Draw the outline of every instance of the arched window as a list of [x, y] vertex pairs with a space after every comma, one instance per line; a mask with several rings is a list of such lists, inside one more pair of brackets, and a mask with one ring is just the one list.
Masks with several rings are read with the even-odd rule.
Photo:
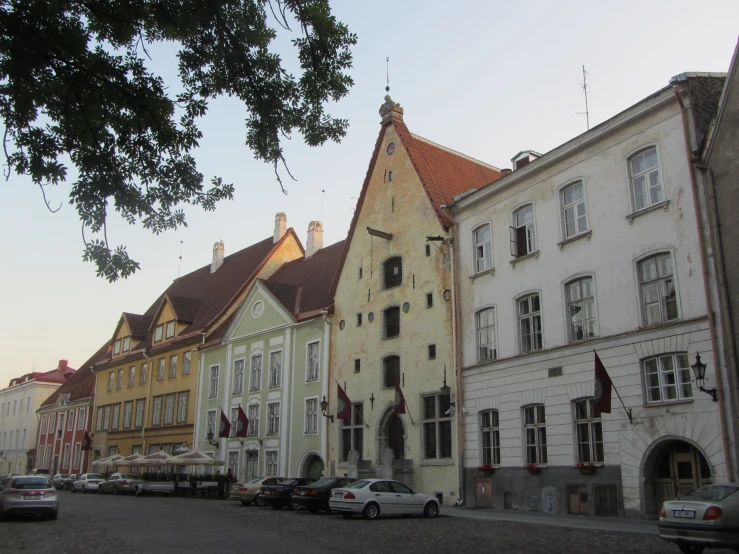
[[598, 336], [598, 328], [597, 319], [595, 311], [595, 296], [592, 277], [589, 276], [571, 281], [565, 285], [567, 301], [567, 316], [569, 324], [569, 338], [570, 342], [581, 340]]
[[497, 359], [496, 331], [495, 326], [495, 309], [491, 307], [476, 312], [477, 355], [477, 361], [482, 362]]
[[398, 256], [387, 259], [383, 264], [383, 273], [384, 279], [383, 288], [386, 289], [397, 287], [402, 284], [402, 258]]
[[672, 256], [669, 252], [655, 255], [640, 261], [638, 265], [640, 284], [640, 294], [644, 320], [645, 325], [651, 325], [673, 320], [678, 318], [677, 296], [674, 278], [674, 269]]
[[664, 196], [658, 161], [657, 149], [653, 146], [641, 151], [629, 158], [630, 185], [634, 202], [634, 210], [639, 211], [650, 207], [663, 201]]
[[491, 226], [488, 223], [477, 228], [474, 232], [474, 245], [475, 269], [475, 273], [480, 273], [492, 268]]
[[521, 257], [536, 251], [537, 249], [536, 233], [535, 229], [533, 204], [529, 204], [516, 210], [513, 214], [513, 225], [510, 229], [511, 253], [514, 257]]
[[547, 445], [545, 415], [545, 406], [540, 404], [527, 406], [523, 408], [524, 414], [524, 428], [526, 455], [526, 464], [547, 464]]
[[561, 192], [562, 212], [564, 231], [564, 238], [566, 239], [582, 233], [588, 230], [588, 222], [586, 206], [584, 185], [582, 181], [578, 181], [567, 186]]

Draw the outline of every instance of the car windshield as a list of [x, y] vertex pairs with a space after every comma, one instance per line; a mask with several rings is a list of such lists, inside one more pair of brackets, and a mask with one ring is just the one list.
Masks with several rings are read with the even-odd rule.
[[351, 484], [348, 488], [359, 489], [361, 489], [367, 487], [370, 483], [370, 481], [366, 480], [360, 480]]
[[252, 479], [248, 481], [246, 482], [248, 483], [254, 483], [258, 482], [262, 480], [262, 477], [257, 477]]
[[35, 478], [19, 478], [15, 479], [11, 487], [15, 489], [32, 490], [44, 489], [49, 488], [49, 483], [47, 479], [34, 477]]
[[314, 487], [319, 487], [323, 486], [330, 485], [337, 483], [339, 479], [335, 478], [323, 478], [310, 484], [309, 486]]
[[278, 485], [285, 486], [292, 486], [297, 484], [297, 480], [295, 479], [282, 479], [278, 484]]
[[70, 477], [70, 475], [66, 474], [61, 474], [60, 476], [59, 474], [59, 478], [65, 479]]
[[710, 501], [721, 501], [736, 493], [739, 489], [739, 487], [725, 486], [711, 486], [709, 487], [702, 487], [694, 490], [680, 497], [681, 500]]
[[105, 479], [103, 475], [99, 474], [87, 474], [86, 477], [87, 480], [94, 479], [99, 479], [103, 480]]
[[120, 478], [121, 477], [122, 479], [126, 479], [137, 480], [141, 478], [138, 475], [134, 474], [121, 474]]

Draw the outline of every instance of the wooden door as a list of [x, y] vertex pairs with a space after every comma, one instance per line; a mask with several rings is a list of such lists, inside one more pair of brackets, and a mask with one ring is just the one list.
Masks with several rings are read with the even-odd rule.
[[395, 459], [404, 459], [404, 453], [405, 449], [404, 440], [404, 431], [402, 422], [397, 414], [392, 414], [388, 422], [387, 426], [388, 446], [393, 452]]
[[489, 477], [475, 477], [475, 491], [476, 507], [481, 508], [492, 508], [492, 479]]
[[580, 515], [589, 515], [590, 512], [589, 507], [589, 501], [587, 487], [583, 485], [570, 485], [567, 487], [568, 493], [568, 513]]
[[675, 441], [664, 448], [656, 466], [655, 475], [655, 493], [658, 510], [664, 501], [675, 499], [699, 487], [711, 483], [710, 469], [703, 455], [688, 443], [681, 441]]

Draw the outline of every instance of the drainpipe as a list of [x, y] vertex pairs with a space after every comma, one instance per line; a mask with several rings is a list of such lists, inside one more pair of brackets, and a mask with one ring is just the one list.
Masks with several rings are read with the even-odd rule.
[[[464, 464], [464, 395], [462, 373], [461, 322], [460, 294], [459, 289], [459, 252], [453, 241], [448, 243], [452, 251], [453, 292], [452, 297], [453, 321], [454, 361], [454, 372], [457, 388], [456, 408], [457, 420], [458, 455], [459, 466], [458, 470], [459, 506], [464, 504], [465, 485]], [[453, 229], [453, 239], [459, 239], [459, 225], [455, 222]]]
[[[146, 413], [148, 413], [152, 403], [151, 400], [151, 385], [153, 378], [153, 374], [154, 368], [152, 358], [151, 360], [145, 352], [141, 352], [146, 359], [149, 367], [148, 383], [147, 392], [147, 406]], [[149, 419], [149, 416], [145, 414], [144, 420], [141, 433], [142, 443], [142, 451], [143, 455], [146, 455], [146, 444], [145, 431], [147, 427], [147, 423]]]
[[698, 235], [701, 266], [704, 288], [704, 292], [708, 318], [714, 364], [717, 380], [716, 387], [718, 392], [719, 402], [719, 414], [725, 465], [729, 482], [735, 482], [734, 471], [732, 467], [724, 406], [723, 381], [723, 374], [717, 348], [716, 332], [710, 297], [708, 264], [705, 255], [705, 244], [702, 220], [699, 207], [699, 197], [693, 167], [695, 163], [690, 145], [690, 135], [686, 109], [681, 97], [679, 85], [674, 85], [673, 91], [680, 108], [683, 127], [686, 157], [691, 167], [688, 172], [690, 180]]

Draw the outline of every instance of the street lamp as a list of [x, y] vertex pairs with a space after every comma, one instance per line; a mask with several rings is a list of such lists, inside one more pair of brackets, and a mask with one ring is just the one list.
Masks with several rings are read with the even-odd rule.
[[206, 438], [207, 442], [211, 445], [216, 447], [218, 450], [219, 446], [219, 441], [216, 439], [214, 439], [214, 434], [212, 430], [208, 432]]
[[452, 402], [451, 395], [451, 391], [450, 387], [446, 383], [446, 368], [444, 367], [443, 385], [440, 389], [443, 397], [445, 396], [449, 398], [449, 403], [450, 407], [455, 407], [457, 403]]
[[700, 391], [710, 395], [714, 401], [718, 401], [716, 388], [706, 389], [703, 386], [705, 379], [706, 366], [702, 361], [698, 352], [696, 354], [696, 361], [691, 367], [694, 374], [696, 383]]
[[334, 415], [332, 414], [327, 414], [328, 407], [329, 405], [325, 395], [324, 394], [323, 399], [320, 403], [320, 406], [322, 411], [322, 415], [327, 418], [328, 418], [330, 422], [334, 423]]

